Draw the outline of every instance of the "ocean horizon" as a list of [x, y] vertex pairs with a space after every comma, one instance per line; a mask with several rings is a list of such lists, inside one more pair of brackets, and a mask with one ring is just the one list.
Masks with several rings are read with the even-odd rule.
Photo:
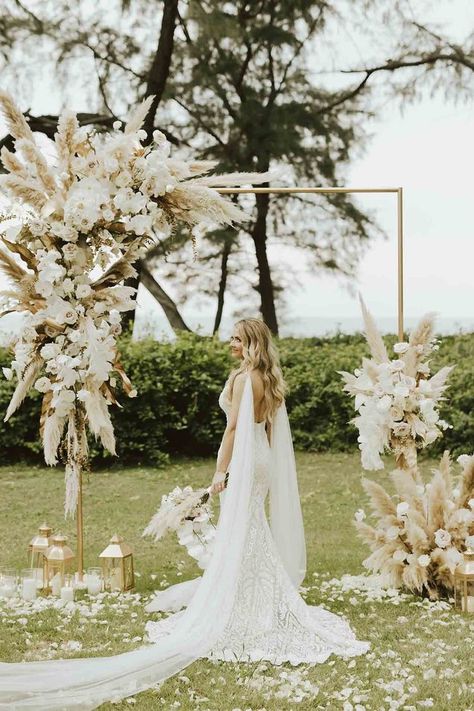
[[[329, 337], [338, 333], [351, 334], [363, 331], [363, 322], [361, 317], [317, 317], [305, 316], [281, 319], [279, 323], [279, 332], [281, 337]], [[154, 337], [158, 340], [168, 340], [174, 338], [174, 334], [165, 317], [160, 317], [140, 310], [137, 315], [134, 331], [134, 338]], [[439, 336], [474, 332], [474, 318], [439, 317], [435, 319], [435, 333]], [[0, 345], [7, 345], [10, 341], [18, 336], [21, 330], [22, 319], [21, 315], [13, 314], [7, 316], [0, 320]], [[212, 316], [208, 317], [196, 314], [184, 317], [186, 324], [195, 332], [201, 335], [211, 335], [214, 321]], [[398, 329], [396, 318], [374, 316], [381, 334], [396, 334]], [[231, 333], [235, 319], [231, 318], [223, 318], [219, 332], [222, 339], [227, 339]], [[418, 322], [421, 317], [405, 317], [404, 322], [405, 331], [410, 331]]]

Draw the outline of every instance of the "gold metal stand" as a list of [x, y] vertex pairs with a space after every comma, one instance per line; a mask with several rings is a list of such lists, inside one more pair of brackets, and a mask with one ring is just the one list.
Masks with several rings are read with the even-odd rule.
[[84, 570], [84, 541], [82, 495], [82, 470], [80, 470], [78, 480], [78, 495], [76, 516], [77, 528], [77, 560], [78, 580], [82, 583]]
[[398, 311], [398, 339], [403, 342], [404, 336], [403, 320], [404, 316], [403, 279], [403, 188], [356, 188], [330, 187], [326, 188], [314, 187], [270, 187], [268, 188], [219, 188], [218, 192], [222, 194], [290, 194], [298, 193], [315, 194], [329, 194], [340, 193], [344, 194], [359, 193], [393, 193], [397, 195], [397, 241], [398, 257], [397, 261], [398, 291], [397, 307]]

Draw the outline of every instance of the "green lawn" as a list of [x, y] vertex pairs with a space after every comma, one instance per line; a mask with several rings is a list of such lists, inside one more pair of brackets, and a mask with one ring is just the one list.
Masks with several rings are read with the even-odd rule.
[[[118, 704], [105, 704], [101, 709], [166, 709], [228, 711], [282, 711], [296, 708], [353, 711], [403, 709], [407, 711], [430, 708], [442, 711], [474, 710], [474, 676], [472, 654], [474, 619], [409, 596], [372, 601], [365, 594], [352, 591], [342, 592], [333, 578], [365, 572], [361, 564], [368, 551], [356, 537], [351, 523], [355, 509], [367, 506], [360, 484], [361, 470], [357, 454], [299, 454], [297, 460], [308, 551], [308, 569], [304, 594], [307, 600], [348, 617], [359, 638], [372, 641], [371, 653], [348, 661], [333, 657], [324, 664], [313, 667], [230, 664], [199, 661], [157, 687]], [[213, 461], [177, 462], [164, 470], [142, 468], [94, 472], [84, 486], [84, 508], [86, 539], [86, 566], [97, 565], [97, 555], [116, 531], [134, 546], [137, 581], [136, 593], [123, 596], [105, 596], [101, 601], [87, 598], [69, 611], [48, 607], [28, 615], [28, 606], [0, 604], [2, 631], [0, 638], [0, 660], [7, 661], [119, 653], [140, 646], [147, 617], [142, 608], [154, 589], [200, 574], [196, 565], [172, 537], [155, 545], [141, 538], [141, 532], [158, 505], [162, 494], [177, 485], [206, 486], [210, 481]], [[75, 549], [75, 523], [62, 519], [63, 477], [61, 470], [0, 466], [0, 565], [22, 568], [27, 563], [26, 546], [38, 525], [46, 519], [56, 530], [62, 529]], [[434, 462], [424, 462], [423, 471], [428, 473]], [[374, 475], [386, 478], [386, 471]]]

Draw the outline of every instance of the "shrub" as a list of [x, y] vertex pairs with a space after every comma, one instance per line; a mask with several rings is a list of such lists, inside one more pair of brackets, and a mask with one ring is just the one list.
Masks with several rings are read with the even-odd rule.
[[[122, 362], [138, 392], [137, 399], [121, 398], [123, 409], [113, 408], [113, 418], [117, 440], [118, 459], [105, 455], [101, 447], [91, 440], [91, 457], [93, 462], [116, 464], [138, 463], [160, 465], [176, 454], [207, 456], [216, 454], [226, 422], [216, 402], [232, 364], [227, 345], [216, 338], [184, 334], [172, 342], [157, 342], [150, 339], [136, 342], [124, 337], [120, 344]], [[332, 337], [299, 339], [293, 338], [280, 339], [278, 343], [284, 374], [289, 386], [287, 405], [296, 448], [314, 451], [351, 451], [357, 446], [357, 430], [347, 422], [355, 415], [351, 401], [342, 390], [342, 380], [335, 370], [352, 371], [369, 352], [363, 334], [350, 335], [338, 334]], [[474, 333], [442, 337], [440, 349], [431, 363], [432, 373], [447, 363], [456, 363], [441, 416], [453, 425], [441, 440], [429, 447], [430, 456], [441, 453], [446, 448], [450, 448], [453, 456], [472, 451], [474, 440]], [[4, 461], [18, 460], [41, 461], [41, 447], [38, 436], [40, 395], [36, 392], [26, 400], [16, 414], [0, 429], [0, 450]], [[5, 412], [13, 390], [13, 383], [0, 379], [0, 412]], [[9, 365], [10, 356], [0, 348], [0, 365]], [[398, 339], [394, 335], [384, 337], [389, 351]]]

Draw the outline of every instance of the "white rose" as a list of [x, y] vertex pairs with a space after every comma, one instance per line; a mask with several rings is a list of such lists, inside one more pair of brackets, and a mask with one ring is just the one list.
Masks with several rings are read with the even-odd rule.
[[120, 323], [121, 318], [120, 313], [117, 309], [112, 309], [108, 317], [108, 322], [109, 320], [110, 324], [116, 325]]
[[85, 402], [90, 396], [90, 392], [86, 389], [80, 389], [77, 393], [77, 399], [81, 401], [81, 402]]
[[43, 376], [36, 380], [34, 386], [36, 390], [42, 393], [45, 393], [51, 389], [51, 383], [50, 379], [45, 376]]
[[424, 554], [418, 557], [417, 561], [420, 566], [424, 568], [428, 567], [431, 561], [431, 559], [429, 555]]
[[60, 351], [60, 346], [54, 343], [49, 343], [41, 348], [40, 353], [44, 360], [51, 360], [55, 358], [59, 355]]
[[404, 369], [406, 364], [403, 360], [399, 359], [394, 360], [390, 362], [390, 367], [392, 371], [400, 371]]
[[71, 308], [66, 310], [61, 314], [61, 318], [62, 322], [70, 325], [74, 324], [77, 320], [78, 316], [75, 310]]
[[395, 540], [398, 536], [400, 531], [399, 527], [395, 526], [390, 526], [386, 532], [387, 537], [391, 540]]
[[13, 370], [10, 368], [3, 367], [2, 370], [5, 378], [9, 381], [11, 381], [13, 377]]
[[98, 315], [103, 314], [106, 310], [106, 305], [102, 302], [97, 302], [94, 304], [93, 311]]
[[407, 554], [404, 550], [400, 549], [396, 549], [398, 550], [395, 550], [392, 556], [395, 561], [399, 563], [400, 563], [404, 562], [407, 556]]
[[474, 550], [474, 535], [470, 535], [465, 538], [465, 544], [467, 549], [469, 549]]
[[471, 460], [473, 455], [462, 454], [457, 457], [456, 461], [460, 464], [463, 469], [469, 464]]
[[63, 289], [66, 294], [71, 293], [74, 291], [74, 283], [72, 279], [68, 277], [62, 281], [62, 287]]
[[406, 517], [406, 515], [409, 509], [410, 508], [408, 503], [406, 502], [400, 502], [397, 506], [397, 518], [402, 519], [400, 518]]
[[363, 521], [366, 517], [364, 510], [360, 509], [359, 510], [355, 512], [354, 516], [355, 520], [359, 522]]
[[435, 533], [435, 541], [437, 545], [441, 548], [446, 548], [451, 542], [451, 534], [447, 531], [443, 529], [438, 529]]
[[76, 295], [78, 299], [85, 298], [86, 298], [91, 295], [92, 291], [91, 285], [87, 284], [79, 284], [76, 289]]
[[397, 342], [393, 347], [394, 352], [398, 354], [400, 354], [404, 353], [408, 350], [409, 346], [410, 345], [406, 342]]
[[132, 389], [128, 394], [128, 397], [133, 398], [135, 398], [137, 395], [138, 394], [136, 389]]

